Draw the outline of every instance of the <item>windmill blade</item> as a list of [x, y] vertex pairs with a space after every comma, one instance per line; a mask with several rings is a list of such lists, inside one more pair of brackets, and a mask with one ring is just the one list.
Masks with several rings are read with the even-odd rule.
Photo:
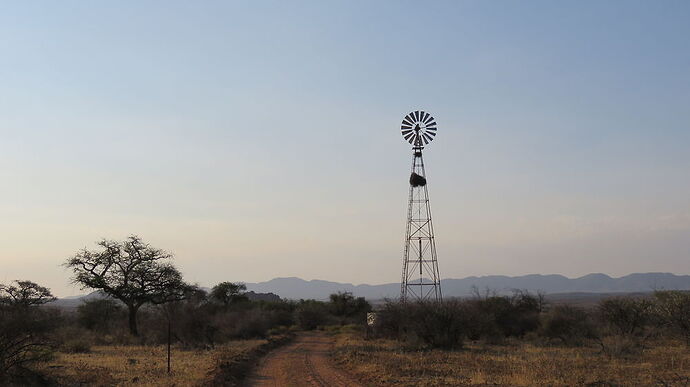
[[401, 127], [401, 129], [412, 129], [412, 126], [404, 123], [403, 124]]
[[424, 123], [427, 124], [429, 123], [427, 122], [433, 121], [433, 117], [429, 114], [427, 118], [425, 118]]

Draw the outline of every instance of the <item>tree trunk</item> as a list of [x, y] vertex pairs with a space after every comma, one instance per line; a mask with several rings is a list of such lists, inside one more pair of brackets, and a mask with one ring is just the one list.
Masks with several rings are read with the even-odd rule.
[[129, 326], [130, 334], [133, 336], [138, 337], [139, 335], [137, 323], [137, 317], [138, 307], [131, 305], [132, 306], [128, 306], [129, 314]]

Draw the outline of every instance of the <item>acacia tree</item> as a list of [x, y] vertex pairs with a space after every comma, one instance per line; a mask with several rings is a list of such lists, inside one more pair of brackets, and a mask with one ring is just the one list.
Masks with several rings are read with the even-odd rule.
[[248, 300], [244, 293], [246, 290], [246, 285], [241, 283], [223, 282], [213, 287], [210, 294], [211, 299], [219, 302], [227, 306], [232, 303]]
[[0, 303], [16, 307], [27, 307], [44, 304], [56, 300], [48, 288], [39, 285], [33, 282], [25, 280], [24, 281], [16, 280], [13, 285], [8, 286], [0, 284]]
[[181, 274], [170, 262], [172, 255], [160, 249], [154, 248], [142, 241], [140, 237], [133, 235], [123, 241], [103, 240], [96, 243], [102, 248], [98, 252], [85, 249], [68, 259], [65, 266], [73, 270], [74, 274], [73, 281], [81, 285], [83, 289], [95, 289], [100, 290], [110, 296], [123, 302], [128, 309], [130, 334], [138, 337], [137, 314], [140, 308], [146, 304], [163, 304], [168, 302], [182, 300], [192, 287], [184, 282]]

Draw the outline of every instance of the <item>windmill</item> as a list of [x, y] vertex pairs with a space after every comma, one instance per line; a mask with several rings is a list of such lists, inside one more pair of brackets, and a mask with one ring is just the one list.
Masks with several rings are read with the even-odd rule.
[[401, 128], [403, 138], [413, 146], [413, 160], [411, 169], [406, 233], [401, 284], [401, 298], [403, 302], [410, 300], [421, 301], [441, 301], [442, 297], [433, 226], [427, 186], [427, 181], [422, 154], [423, 148], [431, 142], [436, 135], [437, 127], [435, 120], [429, 113], [422, 111], [415, 111], [408, 114], [402, 121]]

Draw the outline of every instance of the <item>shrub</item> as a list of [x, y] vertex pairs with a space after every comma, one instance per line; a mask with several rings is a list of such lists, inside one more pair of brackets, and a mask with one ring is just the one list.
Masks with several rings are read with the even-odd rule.
[[259, 309], [255, 309], [241, 314], [241, 316], [235, 323], [231, 330], [231, 337], [245, 339], [266, 337], [268, 331], [271, 327], [271, 312], [267, 312]]
[[68, 353], [88, 353], [95, 342], [97, 335], [93, 332], [67, 319], [63, 319], [60, 327], [56, 328], [51, 337], [60, 351]]
[[628, 335], [637, 335], [643, 332], [644, 328], [650, 323], [653, 317], [653, 305], [650, 300], [642, 298], [620, 297], [616, 297], [603, 300], [599, 303], [598, 308], [600, 318], [605, 325], [613, 334]]
[[316, 329], [318, 326], [323, 325], [328, 321], [328, 308], [325, 303], [316, 301], [302, 301], [297, 307], [295, 311], [295, 321], [302, 329], [309, 330]]
[[464, 300], [467, 318], [466, 337], [472, 340], [476, 340], [483, 339], [491, 341], [499, 341], [504, 338], [504, 334], [497, 322], [495, 314], [487, 306], [485, 300]]
[[92, 343], [89, 339], [82, 337], [76, 337], [64, 343], [60, 347], [61, 351], [68, 353], [89, 353], [91, 350]]
[[493, 342], [499, 341], [508, 336], [522, 336], [527, 333], [535, 331], [540, 327], [539, 315], [543, 303], [540, 298], [524, 291], [515, 291], [512, 296], [502, 296], [492, 295], [465, 301], [467, 320], [467, 336], [471, 339], [476, 340], [481, 338]]
[[359, 297], [355, 298], [352, 293], [346, 292], [339, 292], [330, 295], [329, 307], [332, 314], [338, 318], [341, 325], [343, 325], [349, 322], [357, 322], [362, 323], [366, 317], [366, 313], [371, 311], [371, 305], [366, 301], [364, 297]]
[[34, 363], [49, 360], [52, 356], [53, 344], [48, 335], [54, 328], [54, 317], [49, 312], [36, 308], [16, 308], [0, 305], [0, 381], [14, 372], [19, 372]]
[[403, 304], [389, 301], [377, 315], [376, 329], [377, 335], [397, 339], [411, 345], [421, 344], [428, 347], [449, 349], [458, 348], [462, 346], [467, 324], [467, 311], [466, 304], [461, 301], [447, 301], [440, 303], [424, 302]]
[[639, 339], [633, 336], [618, 334], [606, 336], [599, 339], [599, 343], [604, 354], [609, 357], [622, 357], [622, 358], [638, 356], [644, 347]]
[[568, 305], [557, 305], [550, 309], [542, 318], [542, 322], [539, 333], [543, 336], [552, 339], [559, 339], [564, 343], [570, 345], [580, 345], [587, 339], [591, 339], [596, 337], [596, 328], [591, 315], [584, 308]]
[[47, 335], [55, 328], [59, 315], [54, 309], [44, 309], [37, 307], [54, 299], [49, 290], [29, 281], [15, 281], [16, 285], [8, 286], [0, 285], [0, 381], [23, 372], [27, 366], [37, 362], [49, 360], [52, 356], [53, 344]]
[[408, 329], [407, 322], [408, 315], [407, 310], [409, 309], [408, 305], [396, 301], [386, 300], [386, 302], [381, 310], [378, 311], [376, 315], [375, 326], [375, 332], [380, 337], [399, 339], [404, 336], [406, 329]]
[[464, 303], [457, 301], [446, 301], [439, 304], [433, 303], [419, 303], [412, 309], [417, 313], [414, 313], [413, 318], [410, 322], [414, 333], [427, 345], [433, 348], [453, 349], [462, 347], [466, 329], [467, 310]]
[[425, 345], [436, 348], [460, 348], [465, 337], [473, 340], [482, 339], [490, 341], [499, 341], [508, 336], [522, 336], [527, 333], [536, 331], [539, 327], [539, 314], [543, 303], [542, 299], [527, 292], [517, 291], [511, 296], [498, 296], [494, 295], [467, 300], [449, 300], [439, 303], [426, 302], [418, 303], [402, 303], [388, 301], [377, 315], [376, 334], [383, 337], [394, 338], [411, 344], [418, 340]]
[[655, 319], [653, 304], [651, 300], [643, 298], [621, 297], [616, 297], [600, 301], [598, 308], [599, 318], [602, 324], [602, 336], [598, 339], [603, 352], [610, 357], [630, 356], [640, 354], [650, 333], [647, 328]]
[[96, 331], [102, 334], [111, 332], [116, 324], [123, 322], [125, 317], [125, 311], [121, 304], [115, 300], [106, 298], [104, 299], [85, 300], [77, 309], [77, 317], [80, 325], [90, 330]]
[[655, 306], [655, 314], [659, 319], [661, 324], [671, 328], [684, 337], [686, 344], [690, 346], [690, 293], [683, 291], [658, 291], [654, 293], [656, 301]]

